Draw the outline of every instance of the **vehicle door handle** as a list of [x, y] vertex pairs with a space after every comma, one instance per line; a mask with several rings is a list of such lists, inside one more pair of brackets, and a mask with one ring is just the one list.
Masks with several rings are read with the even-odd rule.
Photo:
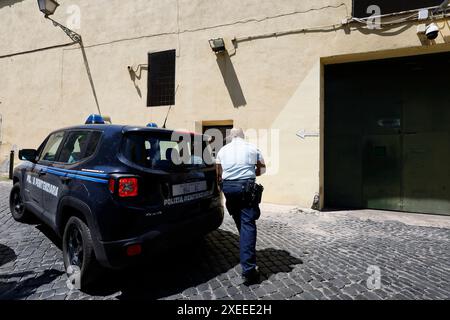
[[38, 174], [40, 176], [38, 177], [45, 176], [46, 175], [46, 171], [42, 170], [40, 170]]
[[72, 179], [73, 178], [65, 177], [60, 177], [62, 184], [68, 184]]
[[65, 177], [60, 177], [61, 180], [63, 184], [70, 182], [72, 179], [72, 178], [64, 176]]

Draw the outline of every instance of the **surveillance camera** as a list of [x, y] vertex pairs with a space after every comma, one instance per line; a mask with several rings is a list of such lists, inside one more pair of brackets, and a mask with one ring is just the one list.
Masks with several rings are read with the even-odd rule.
[[434, 40], [438, 37], [439, 33], [439, 27], [434, 23], [432, 23], [426, 27], [426, 29], [425, 33], [428, 39], [430, 40]]

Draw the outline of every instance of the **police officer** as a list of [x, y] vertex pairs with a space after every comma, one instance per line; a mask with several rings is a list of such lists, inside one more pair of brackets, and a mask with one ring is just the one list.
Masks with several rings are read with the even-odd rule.
[[265, 166], [263, 158], [259, 150], [253, 145], [245, 141], [244, 131], [239, 128], [233, 128], [228, 138], [232, 141], [219, 151], [216, 159], [218, 178], [222, 185], [222, 190], [226, 199], [226, 207], [233, 218], [240, 235], [240, 261], [242, 269], [242, 275], [243, 283], [248, 285], [259, 281], [259, 274], [256, 267], [256, 238], [257, 234], [256, 221], [260, 215], [259, 201], [251, 201], [250, 193], [255, 183], [256, 178], [265, 172]]

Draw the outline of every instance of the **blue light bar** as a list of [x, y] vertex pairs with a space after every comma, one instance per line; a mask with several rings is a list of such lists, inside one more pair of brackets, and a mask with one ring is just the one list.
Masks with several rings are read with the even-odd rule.
[[150, 122], [152, 123], [148, 123], [147, 126], [147, 127], [152, 128], [158, 128], [158, 125], [156, 123]]
[[105, 122], [102, 116], [100, 115], [94, 114], [90, 114], [85, 123], [86, 124], [105, 124]]

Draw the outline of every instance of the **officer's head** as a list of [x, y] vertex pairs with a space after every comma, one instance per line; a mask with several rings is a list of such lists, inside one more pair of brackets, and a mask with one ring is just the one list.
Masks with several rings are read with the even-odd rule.
[[245, 139], [245, 135], [243, 129], [241, 128], [233, 128], [230, 130], [229, 139], [230, 140], [234, 140], [232, 139], [238, 138]]
[[81, 135], [78, 140], [79, 145], [80, 149], [80, 150], [84, 150], [84, 148], [86, 145], [88, 141], [87, 137], [89, 136], [85, 135]]

